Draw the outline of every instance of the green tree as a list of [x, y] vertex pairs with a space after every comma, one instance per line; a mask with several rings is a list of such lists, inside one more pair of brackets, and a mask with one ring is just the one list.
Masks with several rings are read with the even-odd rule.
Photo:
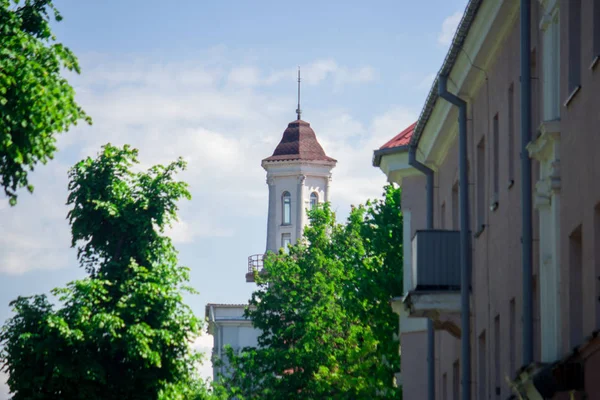
[[21, 3], [17, 0], [0, 0], [0, 183], [11, 205], [16, 205], [18, 188], [26, 187], [31, 193], [34, 187], [28, 183], [28, 173], [40, 162], [45, 164], [56, 152], [56, 135], [65, 131], [82, 119], [91, 124], [91, 120], [76, 102], [74, 90], [61, 75], [61, 69], [80, 73], [77, 58], [68, 48], [57, 42], [50, 28], [50, 14], [57, 21], [62, 20], [61, 16], [50, 0], [26, 0]]
[[255, 274], [258, 288], [252, 295], [246, 314], [261, 331], [257, 348], [246, 348], [238, 355], [230, 348], [224, 361], [230, 371], [220, 379], [231, 395], [241, 399], [318, 399], [322, 398], [343, 399], [401, 398], [401, 389], [394, 385], [394, 375], [399, 369], [398, 317], [390, 310], [389, 299], [400, 292], [402, 271], [402, 222], [399, 204], [399, 190], [390, 186], [385, 189], [385, 198], [353, 209], [346, 224], [337, 224], [328, 204], [309, 212], [310, 225], [305, 229], [304, 238], [289, 248], [289, 253], [268, 254], [264, 264], [264, 274]]
[[69, 219], [71, 224], [73, 246], [79, 245], [78, 258], [89, 274], [87, 278], [69, 283], [66, 287], [52, 290], [63, 306], [57, 308], [43, 295], [19, 298], [11, 303], [15, 314], [0, 331], [1, 359], [9, 376], [8, 383], [14, 400], [29, 399], [205, 399], [209, 394], [197, 375], [199, 356], [191, 350], [191, 341], [200, 333], [201, 325], [188, 306], [183, 303], [182, 292], [194, 292], [187, 286], [189, 269], [178, 265], [177, 253], [170, 239], [164, 235], [164, 228], [176, 219], [177, 200], [190, 197], [186, 183], [174, 180], [174, 175], [186, 166], [181, 159], [167, 166], [157, 165], [144, 172], [132, 172], [138, 151], [127, 146], [120, 149], [106, 144], [96, 159], [88, 158], [76, 164], [70, 171]]
[[378, 259], [378, 262], [372, 264], [372, 268], [363, 268], [359, 266], [356, 271], [356, 277], [353, 281], [352, 292], [356, 294], [357, 300], [356, 312], [360, 319], [366, 323], [372, 328], [378, 344], [377, 350], [382, 358], [389, 366], [388, 372], [400, 372], [400, 362], [398, 337], [399, 321], [398, 315], [393, 312], [390, 306], [390, 300], [403, 294], [403, 220], [401, 212], [401, 189], [392, 185], [384, 186], [383, 198], [367, 201], [365, 207], [360, 207], [352, 214], [357, 220], [355, 224], [358, 228], [367, 254]]

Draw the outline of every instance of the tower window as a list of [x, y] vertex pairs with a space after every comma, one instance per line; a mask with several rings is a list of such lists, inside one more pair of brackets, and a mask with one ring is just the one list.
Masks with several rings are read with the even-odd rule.
[[316, 208], [318, 204], [318, 195], [316, 192], [312, 192], [310, 196], [310, 209], [312, 210]]
[[282, 196], [283, 214], [283, 225], [287, 225], [291, 224], [291, 197], [290, 193], [286, 191], [287, 192], [284, 192]]
[[283, 233], [285, 234], [282, 234], [282, 246], [285, 252], [287, 253], [289, 250], [288, 248], [291, 244], [291, 234], [287, 233]]

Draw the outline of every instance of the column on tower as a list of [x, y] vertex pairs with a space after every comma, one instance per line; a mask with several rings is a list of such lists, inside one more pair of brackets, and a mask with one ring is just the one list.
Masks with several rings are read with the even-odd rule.
[[324, 202], [329, 202], [330, 196], [330, 184], [332, 177], [330, 173], [325, 179], [324, 198]]
[[302, 237], [304, 222], [305, 209], [304, 198], [304, 184], [306, 179], [306, 175], [298, 175], [297, 196], [297, 224], [296, 241]]
[[268, 222], [267, 220], [267, 236], [266, 251], [270, 251], [277, 252], [276, 229], [277, 194], [276, 193], [275, 181], [273, 177], [268, 177], [267, 180], [269, 195]]

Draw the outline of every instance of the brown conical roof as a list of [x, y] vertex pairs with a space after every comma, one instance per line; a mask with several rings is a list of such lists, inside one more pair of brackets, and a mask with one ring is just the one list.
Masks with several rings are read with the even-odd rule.
[[336, 162], [336, 160], [327, 156], [318, 141], [314, 132], [309, 123], [302, 120], [298, 120], [290, 122], [272, 156], [264, 159], [263, 161], [305, 160], [310, 161], [323, 161]]

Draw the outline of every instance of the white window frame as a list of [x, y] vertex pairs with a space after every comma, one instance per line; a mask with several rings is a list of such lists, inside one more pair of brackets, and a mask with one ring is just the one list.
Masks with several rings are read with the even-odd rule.
[[282, 225], [291, 225], [292, 208], [291, 203], [291, 196], [290, 192], [286, 191], [285, 190], [282, 194]]
[[312, 192], [310, 196], [310, 210], [312, 210], [316, 208], [319, 202], [319, 197], [318, 193], [314, 192]]
[[281, 246], [287, 254], [288, 251], [289, 253], [289, 246], [291, 246], [291, 234], [289, 233], [283, 233], [281, 237]]

